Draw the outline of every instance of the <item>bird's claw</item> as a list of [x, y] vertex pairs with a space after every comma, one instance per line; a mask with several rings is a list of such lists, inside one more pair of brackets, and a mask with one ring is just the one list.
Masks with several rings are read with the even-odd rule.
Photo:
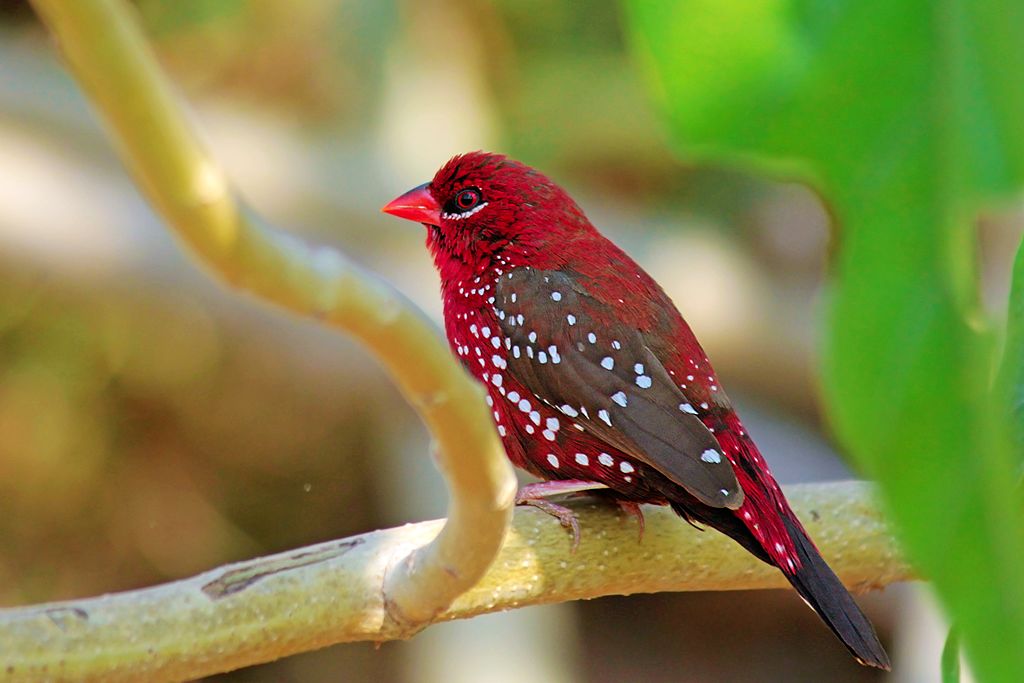
[[608, 489], [606, 485], [598, 482], [582, 480], [554, 480], [527, 484], [518, 491], [515, 501], [516, 505], [529, 505], [535, 507], [556, 518], [564, 528], [571, 530], [573, 535], [571, 550], [574, 554], [580, 543], [580, 527], [577, 517], [573, 511], [566, 507], [547, 500], [547, 496], [560, 495], [572, 495], [591, 491]]
[[581, 533], [577, 516], [571, 509], [544, 499], [536, 498], [526, 498], [517, 496], [515, 505], [528, 505], [536, 508], [556, 518], [564, 529], [571, 530], [572, 536], [571, 553], [575, 553], [580, 543]]
[[638, 503], [631, 501], [618, 500], [617, 502], [619, 507], [622, 511], [636, 519], [638, 527], [638, 541], [642, 542], [645, 530], [645, 518], [642, 509]]

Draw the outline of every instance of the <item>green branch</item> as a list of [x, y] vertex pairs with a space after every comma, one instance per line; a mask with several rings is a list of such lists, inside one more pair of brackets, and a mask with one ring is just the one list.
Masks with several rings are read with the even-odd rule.
[[[0, 610], [0, 665], [16, 680], [178, 680], [195, 678], [341, 642], [392, 640], [409, 634], [389, 618], [381, 584], [390, 564], [433, 536], [442, 523], [434, 521], [385, 530], [219, 568], [185, 580], [146, 589], [84, 600]], [[635, 519], [608, 505], [578, 505], [583, 537], [577, 552], [570, 551], [570, 536], [553, 518], [533, 509], [519, 509], [498, 558], [480, 582], [430, 621], [445, 621], [526, 606], [620, 594], [672, 591], [778, 588], [789, 586], [779, 571], [760, 562], [722, 534], [697, 531], [665, 508], [645, 508], [647, 525], [641, 541]], [[911, 578], [865, 483], [846, 482], [787, 487], [787, 496], [837, 574], [854, 590], [868, 590]]]

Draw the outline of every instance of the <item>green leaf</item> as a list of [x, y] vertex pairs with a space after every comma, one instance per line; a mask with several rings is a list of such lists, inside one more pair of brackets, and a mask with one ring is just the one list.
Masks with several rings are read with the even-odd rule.
[[941, 656], [941, 677], [942, 683], [960, 683], [960, 656], [959, 637], [955, 627], [951, 627], [948, 633]]
[[941, 599], [960, 627], [967, 652], [981, 681], [1024, 681], [1024, 648], [1004, 647], [1005, 642], [1024, 642], [1024, 543], [1014, 501], [1014, 470], [1004, 414], [992, 397], [993, 333], [978, 309], [973, 220], [981, 203], [1020, 192], [1024, 177], [1024, 19], [1024, 4], [1015, 1], [835, 0], [633, 0], [626, 5], [634, 48], [666, 113], [682, 154], [692, 158], [741, 163], [756, 169], [800, 174], [815, 185], [831, 205], [840, 225], [823, 356], [823, 380], [829, 414], [838, 438], [867, 473], [877, 478], [909, 556], [934, 583]]
[[1013, 270], [1008, 312], [1006, 339], [998, 386], [998, 395], [1005, 404], [1009, 412], [1010, 428], [1013, 442], [1017, 446], [1018, 460], [1024, 460], [1024, 243], [1018, 249]]

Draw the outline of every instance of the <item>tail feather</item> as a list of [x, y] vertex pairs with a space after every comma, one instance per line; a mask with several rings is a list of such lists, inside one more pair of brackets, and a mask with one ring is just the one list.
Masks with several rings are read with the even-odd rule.
[[892, 668], [887, 654], [879, 641], [872, 625], [843, 585], [821, 556], [799, 523], [784, 517], [784, 521], [796, 548], [801, 566], [795, 573], [783, 572], [799, 594], [830, 628], [860, 663], [888, 671]]
[[[811, 607], [861, 664], [887, 670], [891, 669], [890, 661], [870, 622], [860, 609], [850, 594], [822, 557], [796, 518], [791, 513], [779, 516], [792, 541], [800, 567], [794, 571], [781, 567], [782, 572], [807, 604]], [[671, 506], [677, 514], [693, 522], [706, 524], [730, 536], [757, 557], [768, 564], [779, 566], [746, 525], [730, 510], [708, 507], [693, 501], [672, 501]]]

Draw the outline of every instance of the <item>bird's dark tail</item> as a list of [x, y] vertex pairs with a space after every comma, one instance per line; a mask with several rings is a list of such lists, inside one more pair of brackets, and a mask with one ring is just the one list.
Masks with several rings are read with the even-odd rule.
[[824, 560], [799, 523], [787, 517], [782, 517], [795, 546], [800, 562], [800, 568], [794, 572], [783, 571], [786, 577], [801, 596], [829, 627], [860, 663], [888, 671], [891, 667], [889, 659], [870, 622], [860, 609], [850, 594]]
[[[847, 590], [822, 557], [792, 512], [787, 515], [779, 515], [793, 543], [800, 566], [794, 571], [780, 566], [782, 572], [804, 600], [819, 616], [861, 664], [887, 670], [891, 669], [890, 661], [871, 624]], [[779, 565], [761, 545], [748, 528], [732, 511], [700, 505], [694, 500], [687, 504], [681, 501], [672, 501], [671, 506], [679, 515], [693, 522], [708, 524], [731, 537], [764, 562], [775, 566]]]

